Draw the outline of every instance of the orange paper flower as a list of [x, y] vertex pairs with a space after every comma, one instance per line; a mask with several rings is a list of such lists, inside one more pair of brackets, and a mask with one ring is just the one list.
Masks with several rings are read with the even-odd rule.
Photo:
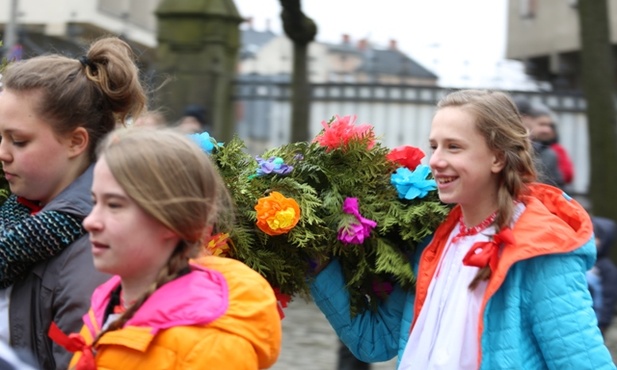
[[274, 191], [268, 196], [259, 199], [255, 209], [257, 212], [257, 227], [265, 233], [272, 236], [284, 234], [290, 231], [298, 223], [300, 216], [300, 209], [298, 204], [293, 198], [287, 198], [280, 193]]

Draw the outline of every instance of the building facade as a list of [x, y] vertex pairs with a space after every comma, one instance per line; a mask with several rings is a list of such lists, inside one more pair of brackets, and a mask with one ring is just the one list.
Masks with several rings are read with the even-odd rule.
[[[396, 84], [430, 86], [436, 86], [438, 77], [398, 49], [393, 39], [387, 47], [374, 45], [364, 38], [352, 43], [350, 35], [343, 35], [340, 44], [325, 43], [317, 41], [310, 44], [308, 52], [309, 58], [308, 68], [309, 80], [313, 83], [340, 83], [363, 84], [371, 83], [384, 84]], [[284, 35], [275, 35], [268, 31], [259, 32], [250, 27], [244, 30], [242, 39], [247, 42], [243, 47], [239, 64], [239, 75], [267, 76], [271, 76], [273, 80], [284, 80], [291, 75], [293, 58], [291, 41]]]
[[[526, 72], [538, 80], [549, 82], [554, 90], [577, 90], [580, 86], [580, 32], [578, 16], [577, 0], [508, 0], [508, 18], [506, 58], [524, 61]], [[617, 45], [617, 0], [608, 0], [610, 37], [613, 45]]]

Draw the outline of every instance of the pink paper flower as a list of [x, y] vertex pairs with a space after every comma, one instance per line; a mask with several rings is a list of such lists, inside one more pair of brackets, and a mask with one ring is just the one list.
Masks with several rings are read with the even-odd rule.
[[375, 143], [375, 138], [372, 130], [372, 126], [367, 124], [355, 125], [356, 116], [347, 116], [341, 117], [337, 115], [330, 123], [322, 120], [322, 125], [324, 129], [322, 133], [315, 138], [314, 141], [327, 148], [328, 151], [344, 147], [352, 140], [357, 140], [368, 139], [368, 144], [367, 149], [372, 149]]
[[338, 239], [345, 244], [363, 244], [365, 239], [369, 237], [372, 230], [376, 227], [377, 223], [375, 221], [362, 217], [359, 211], [359, 203], [357, 198], [348, 197], [345, 200], [342, 207], [344, 213], [354, 216], [355, 220], [351, 222], [344, 223], [338, 230]]

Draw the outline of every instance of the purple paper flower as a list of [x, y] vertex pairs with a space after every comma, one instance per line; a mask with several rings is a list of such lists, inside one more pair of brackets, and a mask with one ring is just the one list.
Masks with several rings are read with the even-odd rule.
[[356, 223], [351, 223], [351, 224], [341, 227], [338, 232], [338, 239], [345, 244], [363, 244], [365, 237], [364, 231], [364, 227], [360, 224]]
[[289, 174], [293, 170], [293, 166], [285, 164], [283, 159], [279, 157], [271, 157], [265, 160], [257, 155], [256, 159], [258, 163], [257, 176], [262, 176], [270, 174], [275, 174], [284, 175]]
[[377, 224], [375, 221], [362, 217], [359, 211], [359, 203], [357, 198], [347, 197], [343, 203], [342, 209], [344, 213], [354, 216], [355, 220], [348, 222], [343, 221], [341, 226], [338, 231], [338, 239], [345, 244], [363, 244], [365, 239], [369, 237], [372, 230]]
[[405, 167], [399, 167], [394, 174], [391, 175], [391, 184], [394, 185], [398, 193], [399, 198], [403, 198], [409, 200], [425, 197], [429, 191], [435, 190], [437, 186], [435, 180], [431, 179], [427, 179], [430, 169], [428, 166], [420, 164], [413, 172]]

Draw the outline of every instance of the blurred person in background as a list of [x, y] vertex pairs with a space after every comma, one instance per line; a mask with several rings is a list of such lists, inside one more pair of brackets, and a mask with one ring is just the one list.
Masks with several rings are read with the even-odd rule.
[[550, 126], [551, 130], [549, 134], [541, 143], [551, 148], [557, 155], [558, 167], [561, 173], [563, 179], [564, 185], [568, 185], [572, 183], [574, 178], [574, 166], [570, 156], [564, 146], [560, 144], [558, 132], [556, 123], [554, 121]]
[[339, 340], [338, 359], [337, 366], [337, 370], [371, 370], [371, 365], [356, 358], [353, 354], [343, 342]]
[[168, 125], [164, 116], [161, 112], [155, 111], [150, 111], [142, 114], [135, 120], [133, 125], [136, 127], [164, 128]]
[[561, 188], [563, 187], [565, 183], [559, 167], [559, 161], [558, 156], [555, 150], [545, 143], [554, 137], [553, 120], [554, 113], [543, 104], [535, 102], [531, 102], [524, 98], [519, 97], [514, 100], [524, 125], [529, 131], [535, 154], [535, 164], [538, 171], [538, 181]]
[[593, 300], [593, 306], [598, 319], [598, 326], [604, 335], [612, 321], [617, 303], [617, 267], [610, 258], [610, 251], [615, 240], [617, 228], [617, 223], [611, 219], [596, 216], [592, 216], [593, 227], [595, 235], [597, 251], [597, 259], [592, 269], [587, 272], [588, 281]]
[[183, 116], [178, 122], [176, 127], [181, 133], [188, 134], [200, 133], [206, 131], [210, 133], [211, 128], [208, 122], [207, 117], [207, 112], [205, 108], [201, 105], [191, 104], [186, 107], [184, 111]]

